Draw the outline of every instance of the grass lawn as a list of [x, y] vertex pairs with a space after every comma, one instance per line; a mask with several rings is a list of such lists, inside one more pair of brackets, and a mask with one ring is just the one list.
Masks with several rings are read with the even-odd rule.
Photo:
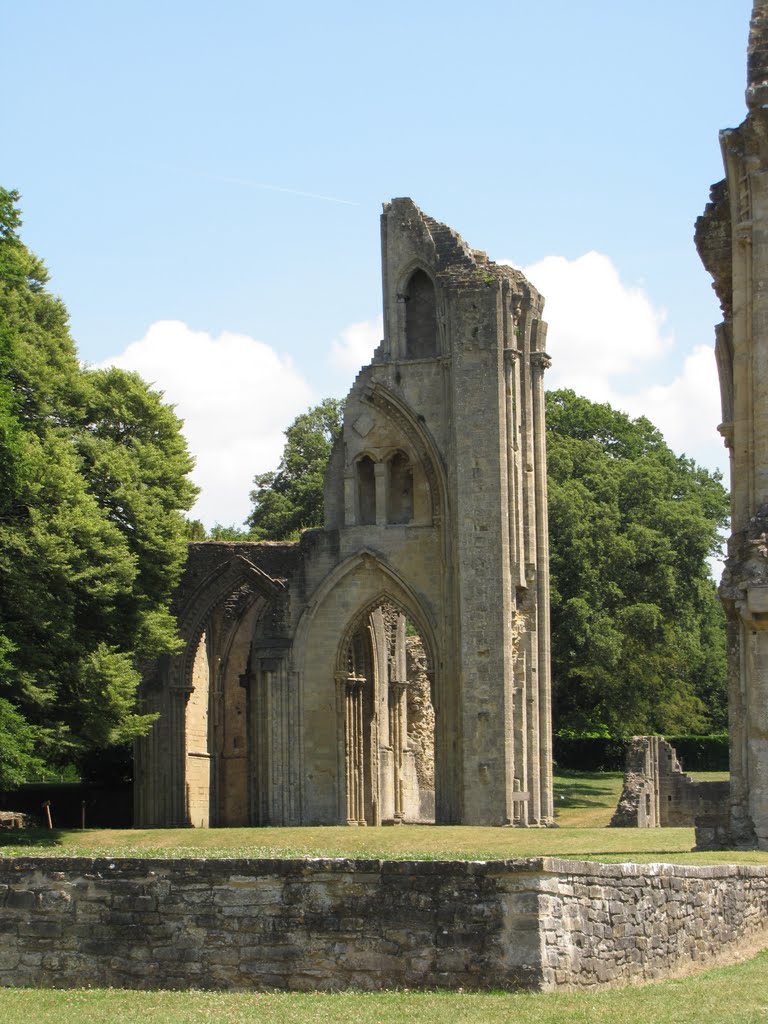
[[556, 994], [385, 993], [367, 994], [262, 994], [179, 992], [134, 992], [118, 990], [89, 990], [59, 991], [19, 989], [3, 989], [0, 999], [4, 1019], [46, 1024], [153, 1024], [323, 1024], [399, 1024], [416, 1020], [422, 1024], [635, 1024], [752, 1024], [768, 1020], [768, 951], [751, 960], [732, 967], [716, 969], [686, 979], [592, 993]]
[[[3, 1020], [21, 1019], [38, 1024], [180, 1024], [327, 1024], [398, 1024], [412, 1020], [424, 1024], [676, 1024], [755, 1024], [768, 1021], [768, 950], [752, 960], [680, 980], [614, 990], [580, 994], [360, 993], [330, 994], [163, 992], [4, 989], [0, 995]], [[768, 863], [768, 852], [692, 854], [693, 828], [647, 830], [606, 828], [621, 792], [622, 774], [567, 772], [555, 778], [558, 829], [526, 830], [462, 827], [402, 826], [395, 828], [309, 828], [121, 830], [63, 831], [7, 834], [0, 839], [0, 856], [22, 855], [204, 857], [336, 856], [357, 857], [489, 859], [548, 855], [607, 861], [668, 861], [680, 863]]]
[[0, 839], [0, 856], [33, 855], [156, 857], [344, 857], [413, 859], [496, 859], [547, 856], [606, 861], [667, 861], [679, 863], [768, 863], [768, 852], [691, 853], [695, 836], [692, 828], [647, 829], [606, 829], [623, 784], [621, 773], [567, 773], [557, 776], [555, 789], [558, 829], [508, 829], [462, 826], [404, 826], [375, 828], [323, 827], [127, 830], [71, 830], [8, 833]]

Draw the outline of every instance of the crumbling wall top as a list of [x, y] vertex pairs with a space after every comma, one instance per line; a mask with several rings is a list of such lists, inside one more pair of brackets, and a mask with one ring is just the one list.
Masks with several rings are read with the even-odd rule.
[[543, 309], [544, 299], [519, 270], [505, 265], [500, 265], [489, 259], [486, 252], [471, 248], [456, 231], [424, 213], [410, 197], [398, 197], [383, 205], [383, 218], [391, 224], [419, 239], [422, 245], [428, 247], [433, 255], [435, 273], [442, 284], [483, 288], [505, 279], [539, 312]]
[[730, 205], [727, 182], [723, 180], [713, 185], [710, 191], [710, 201], [707, 205], [703, 214], [697, 219], [695, 227], [695, 243], [701, 259], [706, 269], [713, 278], [713, 287], [718, 297], [723, 312], [727, 320], [732, 316], [732, 294], [733, 290]]

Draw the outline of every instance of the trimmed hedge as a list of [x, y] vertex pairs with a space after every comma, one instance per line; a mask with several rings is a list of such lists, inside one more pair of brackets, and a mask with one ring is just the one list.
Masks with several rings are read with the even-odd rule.
[[[584, 771], [624, 771], [628, 738], [578, 737], [555, 735], [553, 739], [553, 754], [556, 768], [561, 770]], [[729, 752], [728, 737], [726, 733], [706, 735], [672, 735], [664, 737], [675, 749], [684, 771], [729, 771]]]
[[729, 771], [729, 742], [727, 733], [720, 733], [703, 736], [691, 735], [671, 735], [665, 738], [675, 748], [682, 767], [684, 771]]
[[580, 771], [624, 771], [628, 740], [621, 738], [593, 737], [577, 737], [554, 735], [553, 740], [553, 758], [557, 769]]

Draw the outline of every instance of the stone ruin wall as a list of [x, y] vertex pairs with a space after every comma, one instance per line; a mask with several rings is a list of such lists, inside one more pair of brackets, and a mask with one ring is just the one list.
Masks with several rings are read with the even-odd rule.
[[728, 634], [728, 689], [730, 752], [730, 795], [721, 808], [697, 821], [698, 848], [768, 848], [768, 737], [765, 710], [768, 702], [768, 436], [768, 303], [765, 282], [768, 271], [768, 148], [768, 0], [754, 0], [747, 53], [747, 116], [739, 127], [719, 133], [726, 179], [712, 186], [710, 202], [696, 224], [695, 240], [703, 264], [712, 277], [724, 318], [715, 328], [715, 349], [721, 393], [722, 422], [718, 428], [729, 451], [731, 510], [728, 551], [719, 591], [726, 615]]
[[673, 976], [768, 940], [768, 866], [607, 865], [550, 859], [480, 862], [405, 862], [370, 860], [180, 860], [12, 858], [0, 862], [0, 985], [63, 988], [89, 986], [149, 989], [322, 990], [406, 988], [567, 990], [611, 986]]
[[[544, 373], [549, 365], [542, 297], [517, 269], [496, 264], [405, 198], [385, 204], [382, 219], [383, 337], [370, 363], [361, 369], [346, 400], [342, 435], [334, 447], [325, 479], [323, 527], [304, 532], [297, 544], [201, 542], [190, 546], [188, 563], [174, 600], [183, 650], [146, 665], [140, 692], [142, 711], [159, 716], [152, 730], [135, 744], [135, 823], [141, 826], [329, 824], [411, 820], [453, 824], [545, 826], [553, 823]], [[379, 610], [389, 604], [418, 627], [429, 660], [425, 681], [410, 688], [401, 649], [396, 658], [371, 624]]]
[[416, 775], [420, 787], [434, 792], [435, 780], [434, 745], [435, 716], [426, 653], [420, 637], [407, 637], [406, 642], [407, 675], [409, 682], [407, 693], [407, 708], [408, 738], [414, 750]]
[[674, 747], [660, 736], [634, 736], [628, 746], [623, 788], [618, 804], [610, 823], [610, 827], [692, 827], [700, 816], [710, 815], [727, 802], [730, 788], [728, 781], [694, 781], [683, 770]]

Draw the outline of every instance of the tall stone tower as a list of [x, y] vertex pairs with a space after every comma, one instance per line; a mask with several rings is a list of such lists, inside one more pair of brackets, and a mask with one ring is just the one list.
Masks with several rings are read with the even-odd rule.
[[720, 132], [726, 178], [712, 187], [710, 203], [696, 225], [696, 244], [705, 266], [712, 275], [725, 320], [716, 329], [716, 352], [722, 400], [722, 433], [730, 455], [732, 518], [727, 560], [720, 590], [728, 621], [730, 763], [731, 791], [728, 821], [722, 823], [719, 838], [723, 845], [755, 845], [768, 850], [768, 0], [755, 0], [752, 14], [748, 52], [747, 117], [739, 128]]
[[[370, 366], [362, 370], [347, 402], [343, 435], [347, 494], [344, 516], [328, 519], [352, 552], [361, 542], [359, 516], [364, 459], [372, 459], [377, 504], [361, 543], [384, 552], [433, 611], [438, 640], [436, 656], [436, 745], [438, 820], [483, 824], [546, 823], [552, 820], [547, 508], [543, 374], [550, 361], [544, 351], [546, 326], [541, 319], [543, 299], [518, 271], [491, 263], [483, 252], [470, 249], [454, 231], [423, 214], [410, 199], [396, 199], [385, 206], [382, 221], [384, 339]], [[404, 442], [424, 499], [416, 498], [410, 527], [393, 532], [386, 513], [389, 452], [403, 449]]]
[[370, 364], [359, 372], [346, 402], [342, 435], [335, 445], [325, 479], [325, 523], [295, 544], [194, 545], [176, 602], [186, 651], [148, 673], [144, 688], [146, 708], [161, 713], [153, 734], [138, 745], [137, 820], [144, 824], [372, 824], [399, 821], [529, 826], [553, 823], [552, 785], [547, 510], [543, 375], [547, 365], [542, 298], [518, 270], [496, 264], [403, 197], [386, 204], [382, 218], [384, 337]]

